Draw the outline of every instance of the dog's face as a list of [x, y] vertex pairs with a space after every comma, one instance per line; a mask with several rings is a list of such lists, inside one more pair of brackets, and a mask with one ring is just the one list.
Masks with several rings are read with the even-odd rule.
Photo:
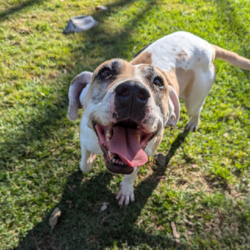
[[[95, 131], [98, 138], [99, 144], [104, 154], [104, 159], [107, 167], [111, 172], [125, 174], [131, 174], [135, 167], [142, 166], [149, 160], [144, 150], [148, 143], [155, 137], [161, 135], [166, 124], [175, 125], [179, 117], [179, 106], [177, 107], [178, 98], [171, 87], [168, 84], [162, 71], [155, 67], [145, 64], [133, 65], [126, 61], [119, 59], [113, 59], [103, 63], [94, 71], [87, 91], [80, 87], [76, 82], [80, 82], [84, 85], [82, 80], [76, 78], [73, 82], [69, 96], [71, 101], [72, 96], [80, 97], [80, 101], [84, 107], [84, 114], [88, 120], [88, 126]], [[84, 78], [90, 78], [90, 76], [85, 75]], [[73, 107], [73, 101], [69, 104]], [[69, 118], [71, 111], [69, 106]], [[162, 140], [156, 140], [158, 144]], [[84, 77], [79, 75], [80, 79]]]

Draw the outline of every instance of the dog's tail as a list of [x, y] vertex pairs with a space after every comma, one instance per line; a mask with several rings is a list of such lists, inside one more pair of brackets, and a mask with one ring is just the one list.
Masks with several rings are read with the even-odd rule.
[[250, 60], [246, 58], [242, 57], [235, 53], [224, 49], [218, 46], [211, 44], [215, 52], [215, 58], [218, 58], [223, 60], [231, 64], [239, 67], [243, 69], [250, 70]]

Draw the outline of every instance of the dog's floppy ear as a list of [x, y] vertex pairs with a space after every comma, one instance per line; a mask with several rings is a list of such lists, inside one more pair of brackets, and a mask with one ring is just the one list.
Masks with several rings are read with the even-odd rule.
[[170, 126], [171, 127], [176, 126], [180, 116], [180, 108], [179, 99], [176, 92], [175, 92], [174, 88], [170, 85], [169, 86], [169, 95], [168, 104], [169, 112], [168, 119], [166, 125]]
[[70, 120], [76, 120], [78, 116], [78, 110], [81, 106], [80, 99], [80, 94], [81, 96], [81, 100], [83, 100], [87, 93], [88, 88], [91, 81], [92, 75], [93, 73], [86, 71], [84, 71], [75, 77], [70, 86], [68, 95], [69, 99], [68, 116]]

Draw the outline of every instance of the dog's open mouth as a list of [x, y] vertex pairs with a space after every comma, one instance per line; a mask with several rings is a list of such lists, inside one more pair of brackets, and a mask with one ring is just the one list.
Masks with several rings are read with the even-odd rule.
[[95, 124], [94, 126], [98, 136], [99, 144], [104, 152], [104, 157], [108, 169], [113, 172], [120, 173], [129, 174], [133, 172], [135, 167], [142, 166], [148, 161], [148, 157], [144, 151], [144, 149], [149, 141], [153, 137], [154, 133], [145, 133], [137, 123], [129, 119], [115, 124], [112, 126], [103, 126], [99, 124]]

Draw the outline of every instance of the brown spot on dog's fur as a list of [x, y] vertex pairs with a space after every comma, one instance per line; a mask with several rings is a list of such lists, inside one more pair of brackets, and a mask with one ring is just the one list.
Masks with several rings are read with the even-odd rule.
[[198, 58], [198, 62], [202, 59]]
[[181, 60], [184, 61], [187, 59], [188, 59], [188, 55], [183, 49], [181, 52], [176, 54], [176, 58], [179, 63]]
[[194, 81], [195, 79], [195, 75], [194, 71], [190, 69], [188, 70], [186, 70], [182, 68], [177, 68], [176, 71], [176, 75], [180, 88], [183, 86], [186, 86], [185, 89], [183, 89], [181, 95], [184, 94], [185, 96], [189, 96], [192, 90]]
[[[189, 96], [192, 90], [195, 77], [194, 71], [190, 69], [189, 70], [185, 70], [185, 69], [178, 67], [180, 68], [173, 68], [167, 72], [162, 71], [168, 83], [168, 84], [172, 86], [176, 92], [178, 96], [181, 96], [183, 93], [185, 96]], [[180, 90], [182, 90], [182, 93], [180, 93]], [[184, 90], [183, 88], [184, 86]]]
[[215, 68], [213, 63], [212, 64], [211, 62], [210, 67], [214, 72], [215, 70]]
[[152, 64], [152, 53], [148, 52], [149, 51], [146, 51], [142, 52], [137, 56], [130, 62], [132, 65], [143, 64]]

